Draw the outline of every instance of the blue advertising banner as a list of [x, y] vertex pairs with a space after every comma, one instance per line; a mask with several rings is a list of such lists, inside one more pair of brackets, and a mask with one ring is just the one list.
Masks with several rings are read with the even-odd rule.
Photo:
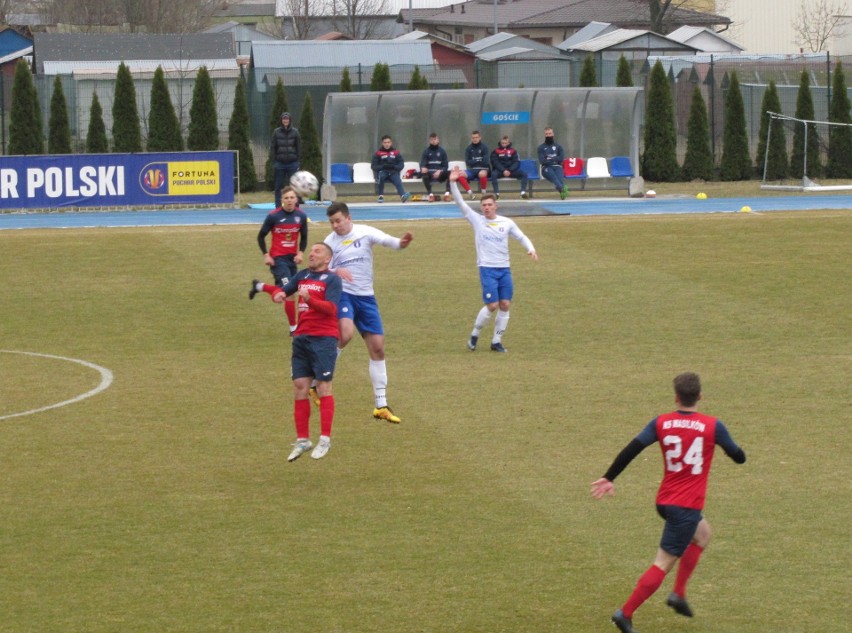
[[163, 205], [178, 204], [214, 204], [234, 202], [234, 153], [227, 151], [129, 154], [102, 154], [19, 156], [0, 157], [0, 209]]
[[529, 111], [502, 111], [500, 112], [483, 112], [481, 118], [481, 125], [502, 124], [528, 124], [530, 120], [530, 115]]

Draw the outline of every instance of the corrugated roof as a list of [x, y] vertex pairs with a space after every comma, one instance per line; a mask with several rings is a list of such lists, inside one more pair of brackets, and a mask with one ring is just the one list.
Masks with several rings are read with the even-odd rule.
[[254, 67], [259, 68], [339, 67], [360, 65], [373, 66], [377, 63], [420, 65], [431, 65], [433, 61], [430, 42], [422, 40], [411, 41], [401, 40], [308, 41], [287, 40], [271, 42], [255, 42], [252, 53]]

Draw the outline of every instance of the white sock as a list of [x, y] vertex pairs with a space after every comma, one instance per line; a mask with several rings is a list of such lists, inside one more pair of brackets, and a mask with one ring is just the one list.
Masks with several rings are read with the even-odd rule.
[[509, 319], [509, 311], [498, 310], [495, 321], [494, 334], [492, 341], [492, 343], [499, 343], [507, 327]]
[[472, 336], [479, 336], [481, 331], [489, 321], [491, 316], [491, 311], [489, 311], [487, 306], [483, 306], [483, 307], [477, 315], [472, 333]]
[[382, 408], [387, 406], [386, 392], [387, 384], [387, 373], [385, 360], [371, 360], [369, 362], [369, 374], [374, 390], [375, 404], [376, 408]]

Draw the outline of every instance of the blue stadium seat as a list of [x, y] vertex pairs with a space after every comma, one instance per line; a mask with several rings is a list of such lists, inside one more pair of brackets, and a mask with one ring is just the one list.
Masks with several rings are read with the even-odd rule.
[[624, 156], [611, 157], [609, 165], [610, 177], [633, 177], [634, 174], [629, 157]]
[[352, 167], [346, 163], [337, 163], [331, 165], [331, 184], [346, 183], [353, 183], [353, 178]]
[[526, 174], [529, 180], [540, 180], [540, 175], [536, 159], [524, 159], [520, 161], [520, 167]]

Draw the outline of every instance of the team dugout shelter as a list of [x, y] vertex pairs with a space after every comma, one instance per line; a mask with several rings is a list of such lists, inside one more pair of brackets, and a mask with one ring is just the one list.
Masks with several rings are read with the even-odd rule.
[[341, 167], [370, 161], [383, 135], [389, 134], [406, 161], [418, 161], [431, 133], [436, 132], [450, 160], [463, 160], [472, 130], [479, 130], [486, 145], [493, 151], [504, 134], [509, 136], [521, 159], [536, 159], [538, 145], [544, 142], [544, 127], [553, 127], [556, 141], [563, 146], [566, 156], [587, 159], [594, 157], [628, 157], [634, 173], [638, 173], [641, 126], [644, 119], [643, 88], [602, 88], [473, 89], [421, 90], [377, 92], [336, 92], [327, 94], [324, 109], [323, 142], [324, 182], [344, 182], [332, 176], [332, 165], [338, 174]]

